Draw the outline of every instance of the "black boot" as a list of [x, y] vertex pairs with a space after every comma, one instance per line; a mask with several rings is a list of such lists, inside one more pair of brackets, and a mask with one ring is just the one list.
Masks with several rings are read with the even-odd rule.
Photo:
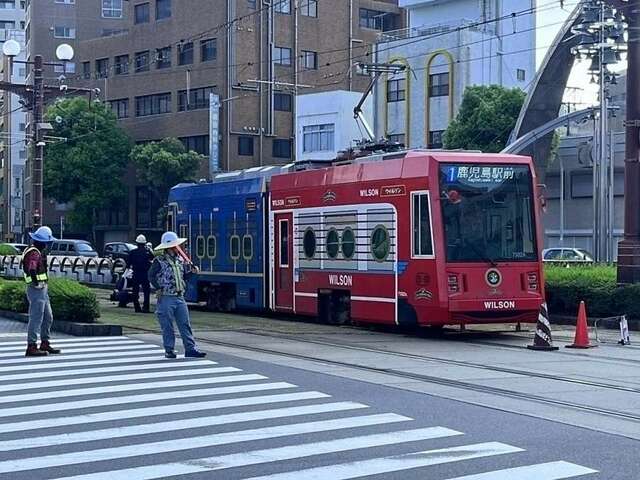
[[51, 347], [51, 346], [48, 340], [42, 340], [39, 349], [41, 351], [46, 352], [50, 354], [60, 354], [62, 350]]
[[25, 353], [26, 358], [27, 357], [36, 357], [47, 356], [49, 352], [39, 350], [36, 343], [29, 343]]

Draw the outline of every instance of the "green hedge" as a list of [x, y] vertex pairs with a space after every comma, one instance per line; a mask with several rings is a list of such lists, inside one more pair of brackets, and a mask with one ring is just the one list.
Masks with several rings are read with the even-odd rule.
[[[87, 323], [93, 323], [100, 315], [98, 302], [94, 292], [90, 289], [75, 281], [63, 279], [50, 279], [49, 284], [49, 293], [54, 319]], [[25, 314], [28, 310], [28, 303], [26, 297], [26, 284], [21, 281], [1, 281], [0, 286], [0, 310], [6, 310]]]
[[634, 285], [618, 286], [616, 280], [616, 267], [607, 265], [583, 265], [567, 267], [550, 265], [545, 265], [545, 284], [548, 307], [551, 314], [576, 315], [580, 301], [585, 301], [588, 315], [595, 317], [606, 317], [626, 314], [633, 318], [640, 318], [640, 285]]

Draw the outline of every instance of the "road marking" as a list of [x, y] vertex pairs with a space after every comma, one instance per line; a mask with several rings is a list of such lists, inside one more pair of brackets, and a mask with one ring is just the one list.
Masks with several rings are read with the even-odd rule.
[[[156, 355], [130, 358], [115, 359], [93, 360], [72, 361], [61, 363], [43, 363], [0, 367], [0, 373], [10, 372], [39, 371], [66, 368], [66, 367], [87, 366], [130, 364], [149, 362], [155, 362], [159, 365], [163, 366], [172, 363], [176, 363], [176, 360], [168, 360]], [[185, 357], [181, 355], [177, 359], [182, 359]], [[146, 356], [153, 352], [145, 352]], [[60, 371], [65, 373], [65, 370]], [[217, 362], [211, 362], [215, 364]], [[45, 371], [44, 375], [47, 375]]]
[[[68, 358], [72, 357], [77, 358], [73, 355], [68, 354], [83, 353], [87, 353], [100, 352], [104, 350], [104, 347], [102, 345], [98, 347], [93, 347], [73, 348], [65, 349], [64, 355]], [[118, 345], [111, 347], [110, 351], [116, 349], [121, 351], [120, 356], [126, 355], [128, 350], [135, 350], [143, 348], [150, 348], [144, 344], [142, 345]], [[18, 356], [22, 353], [19, 351], [14, 352], [6, 352], [0, 353], [0, 358], [5, 358]], [[159, 347], [155, 346], [156, 350], [160, 350]], [[52, 357], [45, 357], [38, 357], [41, 358], [53, 358]], [[62, 358], [61, 356], [56, 358]], [[32, 357], [28, 357], [31, 359]]]
[[2, 361], [2, 365], [10, 365], [35, 364], [46, 362], [47, 364], [52, 363], [57, 363], [64, 367], [64, 363], [74, 361], [81, 359], [87, 359], [98, 358], [102, 359], [106, 358], [129, 357], [134, 356], [147, 355], [156, 352], [162, 359], [165, 351], [154, 345], [139, 346], [139, 350], [135, 351], [114, 352], [112, 351], [108, 352], [84, 354], [73, 355], [69, 356], [64, 354], [60, 355], [51, 355], [43, 357], [24, 357], [23, 355], [9, 360]]
[[[462, 435], [461, 432], [442, 427], [424, 428], [345, 438], [334, 440], [312, 443], [298, 443], [294, 445], [270, 449], [256, 450], [233, 454], [188, 460], [181, 462], [153, 465], [117, 470], [60, 478], [55, 480], [103, 480], [107, 478], [111, 480], [154, 480], [173, 476], [200, 473], [206, 473], [217, 470], [281, 461], [296, 459], [318, 455], [376, 447]], [[17, 460], [11, 463], [19, 465], [26, 460]], [[85, 462], [93, 461], [91, 457], [86, 456]], [[479, 446], [468, 446], [467, 449]]]
[[560, 461], [513, 468], [478, 474], [452, 478], [447, 480], [511, 480], [515, 479], [520, 480], [559, 480], [597, 473], [598, 471], [568, 462]]
[[[346, 480], [425, 467], [498, 455], [520, 452], [524, 450], [508, 445], [495, 442], [424, 451], [342, 464], [326, 466], [249, 478], [244, 480], [298, 480], [302, 478], [306, 480]], [[487, 480], [529, 480], [529, 477], [515, 476], [487, 477]], [[566, 477], [531, 477], [531, 480], [547, 480], [558, 479]], [[461, 477], [452, 480], [467, 480], [467, 478], [475, 480], [475, 476]]]
[[[14, 440], [5, 440], [0, 443], [0, 451], [8, 451], [57, 445], [65, 445], [109, 439], [113, 439], [164, 432], [173, 432], [187, 429], [207, 427], [262, 420], [286, 418], [307, 415], [346, 411], [369, 408], [367, 405], [351, 402], [335, 402], [330, 403], [245, 412], [214, 416], [190, 418], [147, 424], [141, 424], [103, 429], [36, 437], [25, 438]], [[174, 413], [184, 411], [181, 405], [177, 405], [172, 408]]]
[[[51, 418], [11, 423], [1, 425], [2, 433], [19, 432], [28, 430], [94, 423], [126, 419], [131, 419], [149, 416], [169, 415], [174, 414], [179, 410], [180, 413], [245, 406], [259, 405], [317, 399], [327, 399], [330, 395], [314, 391], [285, 394], [265, 395], [173, 405], [164, 405], [156, 407], [143, 407], [135, 409], [104, 412], [74, 416]], [[251, 385], [240, 387], [225, 387], [217, 389], [208, 389], [192, 392], [186, 391], [171, 398], [182, 398], [182, 396], [195, 396], [195, 392], [206, 392], [201, 395], [219, 395], [231, 393], [240, 393], [283, 389], [295, 387], [292, 385], [281, 382], [280, 383]], [[256, 389], [256, 387], [268, 386], [269, 388]], [[114, 405], [113, 401], [104, 405]]]
[[[99, 337], [85, 337], [63, 338], [50, 338], [51, 343], [62, 344], [68, 343], [85, 342], [108, 341], [113, 341], [117, 340], [126, 341], [140, 341], [124, 336], [103, 336]], [[26, 346], [26, 342], [23, 340], [21, 341], [15, 341], [1, 342], [2, 345], [17, 345]], [[23, 337], [25, 334], [10, 334], [13, 336], [18, 336]]]
[[[59, 346], [65, 350], [69, 349], [73, 352], [73, 347], [87, 347], [108, 346], [131, 345], [140, 345], [145, 343], [138, 340], [118, 340], [116, 341], [107, 341], [85, 342], [77, 342], [69, 343]], [[23, 341], [22, 345], [10, 346], [5, 346], [5, 342], [0, 342], [0, 352], [4, 352], [15, 351], [20, 352], [27, 348], [27, 343]], [[57, 343], [52, 341], [52, 344]]]
[[148, 379], [157, 378], [168, 378], [182, 376], [204, 375], [213, 374], [237, 372], [242, 371], [234, 367], [226, 367], [208, 368], [204, 367], [195, 369], [186, 369], [169, 373], [170, 372], [150, 372], [135, 374], [128, 374], [109, 376], [99, 376], [87, 378], [79, 378], [65, 379], [28, 383], [24, 383], [1, 385], [2, 390], [10, 392], [66, 386], [88, 384], [96, 384]]
[[[97, 374], [121, 372], [131, 372], [145, 370], [163, 369], [167, 370], [181, 368], [199, 366], [211, 366], [218, 363], [207, 360], [191, 360], [193, 361], [169, 362], [157, 362], [153, 364], [137, 365], [129, 365], [93, 368], [62, 370], [55, 372], [47, 372], [47, 378], [62, 376], [93, 375]], [[13, 374], [9, 375], [0, 375], [0, 382], [41, 378], [43, 374], [38, 372], [38, 373]], [[91, 383], [100, 379], [102, 377], [93, 377], [84, 380], [87, 383]]]
[[[255, 374], [247, 374], [245, 375], [234, 375], [218, 377], [211, 377], [191, 379], [181, 379], [177, 380], [130, 384], [116, 385], [109, 385], [100, 387], [73, 389], [69, 390], [49, 391], [28, 394], [10, 395], [6, 395], [0, 398], [0, 404], [34, 400], [39, 400], [55, 398], [55, 399], [67, 397], [130, 391], [154, 389], [157, 388], [178, 388], [187, 386], [259, 380], [265, 380], [267, 377]], [[5, 417], [8, 410], [4, 408], [0, 410], [0, 417]], [[69, 406], [73, 408], [80, 402], [75, 402]], [[180, 397], [183, 394], [179, 391], [175, 393]], [[33, 412], [37, 413], [37, 409]]]
[[[16, 472], [36, 469], [66, 466], [89, 462], [93, 463], [103, 461], [181, 451], [207, 447], [307, 434], [410, 421], [410, 418], [395, 414], [380, 414], [365, 416], [283, 425], [240, 431], [227, 432], [189, 438], [185, 441], [179, 442], [173, 439], [149, 443], [74, 452], [56, 454], [38, 457], [22, 458], [14, 460], [0, 461], [0, 473]], [[139, 480], [137, 474], [126, 478]], [[304, 451], [302, 444], [298, 448]], [[111, 473], [107, 477], [112, 480]]]

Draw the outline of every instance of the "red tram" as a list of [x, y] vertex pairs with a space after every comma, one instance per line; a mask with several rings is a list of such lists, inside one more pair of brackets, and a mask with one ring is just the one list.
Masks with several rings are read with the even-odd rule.
[[269, 206], [269, 305], [272, 310], [320, 317], [331, 322], [353, 322], [430, 326], [474, 323], [535, 322], [545, 294], [540, 249], [542, 242], [536, 178], [531, 158], [521, 156], [462, 152], [410, 151], [379, 161], [368, 159], [341, 166], [276, 175], [271, 178]]

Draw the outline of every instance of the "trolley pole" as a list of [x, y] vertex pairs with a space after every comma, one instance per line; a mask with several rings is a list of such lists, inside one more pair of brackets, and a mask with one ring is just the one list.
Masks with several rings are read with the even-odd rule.
[[628, 60], [626, 94], [627, 118], [625, 122], [625, 164], [624, 183], [625, 187], [624, 206], [624, 239], [619, 243], [618, 252], [618, 260], [617, 279], [620, 284], [640, 283], [640, 207], [640, 147], [640, 11], [636, 3], [632, 6], [625, 2], [618, 2], [625, 11], [626, 20], [628, 24]]

